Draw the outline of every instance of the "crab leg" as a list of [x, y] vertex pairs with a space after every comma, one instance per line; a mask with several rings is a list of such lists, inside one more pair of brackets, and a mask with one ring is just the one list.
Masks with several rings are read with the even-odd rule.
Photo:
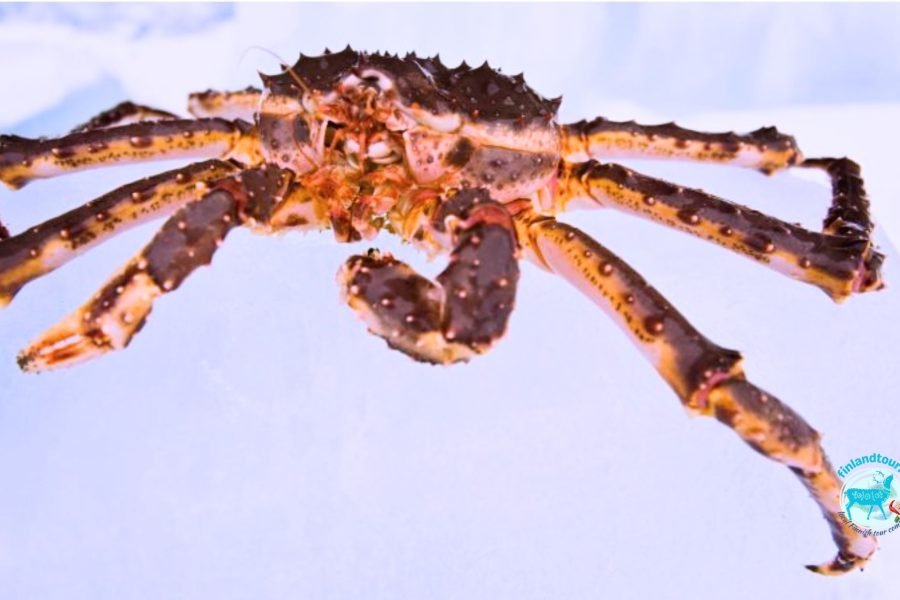
[[255, 165], [261, 161], [255, 130], [248, 123], [218, 119], [179, 120], [138, 123], [103, 129], [93, 129], [54, 139], [29, 139], [16, 136], [0, 136], [0, 179], [14, 190], [33, 180], [115, 163], [191, 157], [212, 158], [234, 158], [246, 165]]
[[684, 406], [694, 414], [712, 416], [735, 431], [754, 450], [789, 467], [808, 489], [828, 522], [839, 551], [833, 562], [807, 568], [823, 574], [838, 574], [863, 565], [877, 549], [876, 539], [859, 534], [841, 519], [840, 492], [841, 484], [820, 446], [818, 433], [795, 412], [776, 398], [747, 381], [740, 365], [741, 357], [738, 352], [720, 347], [704, 337], [653, 288], [622, 260], [581, 231], [550, 218], [523, 215], [518, 218], [520, 235], [539, 265], [564, 277], [608, 313], [631, 337], [677, 394]]
[[214, 253], [231, 229], [242, 224], [263, 221], [271, 214], [272, 207], [292, 184], [285, 171], [272, 167], [245, 171], [217, 182], [201, 199], [183, 206], [161, 228], [150, 243], [112, 277], [94, 297], [56, 325], [47, 330], [19, 354], [18, 364], [25, 371], [40, 371], [74, 364], [125, 347], [144, 324], [156, 298], [178, 288], [196, 268], [210, 263]]
[[203, 197], [212, 183], [236, 171], [236, 167], [224, 161], [211, 160], [194, 164], [125, 185], [77, 208], [5, 240], [0, 237], [0, 306], [5, 306], [25, 284], [61, 266], [79, 254], [123, 231], [157, 217], [170, 214], [188, 202]]
[[449, 224], [455, 246], [448, 265], [434, 283], [419, 275], [406, 264], [372, 250], [368, 255], [351, 257], [340, 271], [339, 279], [346, 301], [369, 326], [371, 332], [385, 339], [388, 345], [420, 361], [432, 363], [449, 363], [467, 360], [476, 354], [485, 352], [504, 332], [513, 306], [518, 278], [517, 245], [513, 223], [509, 213], [501, 204], [493, 202], [485, 190], [465, 190], [445, 203], [434, 224], [439, 231]]
[[858, 164], [846, 158], [828, 158], [804, 159], [793, 137], [779, 132], [773, 127], [764, 127], [747, 134], [699, 132], [679, 127], [673, 123], [658, 125], [640, 125], [633, 121], [617, 122], [600, 117], [589, 122], [584, 120], [562, 127], [562, 156], [569, 162], [582, 162], [591, 158], [602, 161], [612, 158], [672, 158], [719, 162], [754, 168], [769, 173], [792, 165], [823, 169], [831, 176], [833, 187], [833, 202], [823, 225], [826, 233], [867, 237], [871, 233], [872, 225], [868, 212], [869, 208]]
[[668, 182], [643, 175], [619, 165], [588, 161], [576, 164], [564, 163], [560, 171], [557, 209], [562, 210], [579, 206], [609, 206], [651, 219], [714, 242], [823, 290], [837, 302], [854, 293], [880, 289], [883, 285], [880, 274], [883, 257], [866, 237], [871, 229], [867, 214], [867, 203], [859, 179], [849, 175], [837, 182], [860, 193], [844, 207], [837, 202], [833, 222], [841, 231], [853, 227], [854, 236], [812, 232], [695, 189], [684, 188]]
[[241, 119], [248, 122], [253, 122], [254, 116], [258, 110], [262, 94], [260, 90], [249, 86], [244, 90], [232, 92], [222, 92], [210, 90], [191, 94], [189, 98], [188, 111], [196, 117], [216, 117], [228, 119]]
[[641, 125], [632, 121], [618, 122], [599, 117], [591, 121], [582, 121], [562, 126], [562, 156], [568, 161], [579, 162], [592, 158], [599, 160], [614, 158], [675, 158], [717, 162], [753, 168], [769, 173], [800, 162], [803, 158], [793, 137], [780, 133], [775, 127], [763, 127], [747, 134], [725, 133], [708, 133], [683, 128], [673, 123], [654, 125]]
[[826, 233], [834, 235], [868, 238], [874, 227], [869, 214], [869, 203], [861, 175], [861, 170], [858, 164], [848, 158], [819, 158], [806, 160], [798, 166], [824, 169], [828, 173], [832, 181], [833, 195], [832, 204], [823, 222], [823, 228]]
[[83, 124], [73, 129], [70, 133], [75, 133], [124, 125], [138, 122], [179, 119], [180, 117], [172, 113], [126, 101], [119, 104], [112, 108], [102, 112]]
[[74, 364], [126, 346], [143, 325], [157, 297], [178, 287], [196, 267], [209, 263], [219, 243], [237, 223], [235, 199], [227, 191], [217, 190], [198, 201], [187, 205], [170, 218], [153, 240], [133, 259], [117, 272], [93, 298], [59, 323], [45, 332], [20, 353], [18, 360], [21, 370], [35, 372]]

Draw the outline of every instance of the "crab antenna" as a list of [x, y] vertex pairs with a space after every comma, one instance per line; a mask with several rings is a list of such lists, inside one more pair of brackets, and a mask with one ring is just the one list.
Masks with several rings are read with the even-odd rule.
[[274, 58], [278, 61], [279, 65], [285, 72], [289, 73], [292, 78], [305, 93], [309, 94], [311, 91], [309, 87], [301, 80], [292, 67], [288, 66], [288, 62], [276, 53], [266, 48], [257, 45], [253, 45], [246, 48], [241, 57], [241, 61], [250, 50], [258, 50], [267, 54]]

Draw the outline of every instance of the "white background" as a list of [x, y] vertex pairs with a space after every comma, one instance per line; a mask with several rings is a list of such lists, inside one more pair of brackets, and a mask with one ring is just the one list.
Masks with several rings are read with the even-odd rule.
[[[21, 346], [82, 302], [152, 235], [152, 226], [131, 231], [23, 290], [0, 316], [0, 598], [435, 598], [758, 597], [887, 598], [900, 551], [900, 534], [888, 539], [867, 571], [832, 580], [810, 574], [801, 565], [830, 559], [835, 551], [818, 510], [787, 469], [761, 458], [714, 420], [688, 419], [670, 390], [615, 325], [565, 283], [526, 264], [509, 334], [492, 352], [462, 367], [422, 366], [383, 346], [338, 300], [333, 275], [344, 259], [367, 245], [337, 246], [328, 235], [267, 239], [237, 230], [207, 268], [157, 304], [150, 322], [127, 350], [72, 369], [39, 376], [20, 374], [13, 359]], [[897, 6], [259, 6], [163, 6], [0, 7], [0, 129], [22, 135], [57, 134], [125, 98], [180, 112], [190, 90], [243, 87], [278, 63], [258, 46], [286, 57], [344, 47], [441, 54], [446, 63], [490, 61], [508, 73], [525, 72], [530, 84], [548, 96], [565, 94], [561, 120], [606, 116], [678, 123], [699, 128], [748, 130], [771, 124], [796, 135], [807, 155], [848, 155], [861, 162], [877, 220], [889, 289], [834, 305], [824, 294], [701, 241], [617, 214], [581, 213], [568, 217], [632, 263], [713, 340], [744, 352], [749, 378], [797, 408], [821, 432], [835, 464], [876, 451], [899, 458], [896, 380], [900, 270], [885, 231], [900, 234], [895, 154], [900, 128]], [[727, 167], [634, 161], [635, 167], [817, 228], [831, 197], [826, 179], [815, 172], [768, 177]], [[135, 178], [172, 167], [163, 163], [89, 172], [0, 193], [0, 213], [14, 233]], [[441, 270], [386, 237], [376, 242], [433, 275]]]

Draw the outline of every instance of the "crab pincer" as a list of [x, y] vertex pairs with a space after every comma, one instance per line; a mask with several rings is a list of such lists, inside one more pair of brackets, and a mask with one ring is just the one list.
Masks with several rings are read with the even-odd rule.
[[443, 204], [433, 220], [433, 228], [452, 237], [454, 248], [447, 266], [434, 283], [414, 272], [412, 268], [390, 255], [372, 251], [365, 255], [351, 257], [340, 271], [339, 279], [346, 301], [368, 325], [371, 332], [385, 339], [388, 345], [424, 362], [445, 363], [463, 361], [487, 350], [504, 334], [514, 303], [519, 273], [517, 258], [518, 246], [511, 216], [502, 205], [491, 200], [487, 190], [461, 190]]

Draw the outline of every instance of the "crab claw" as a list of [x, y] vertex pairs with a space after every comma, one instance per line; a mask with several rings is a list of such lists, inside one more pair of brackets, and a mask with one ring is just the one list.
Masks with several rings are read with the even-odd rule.
[[83, 322], [78, 313], [73, 313], [45, 332], [19, 353], [17, 360], [19, 367], [26, 372], [37, 372], [77, 364], [105, 352], [104, 348], [108, 347], [108, 343], [99, 330], [91, 330], [82, 326]]
[[889, 510], [894, 513], [898, 515], [900, 515], [900, 504], [897, 504], [899, 505], [895, 507], [895, 501], [893, 500], [892, 499], [889, 505]]
[[134, 335], [143, 325], [155, 299], [162, 291], [148, 275], [132, 263], [116, 276], [91, 300], [42, 334], [22, 351], [17, 358], [18, 366], [25, 372], [37, 372], [76, 364], [126, 346]]

